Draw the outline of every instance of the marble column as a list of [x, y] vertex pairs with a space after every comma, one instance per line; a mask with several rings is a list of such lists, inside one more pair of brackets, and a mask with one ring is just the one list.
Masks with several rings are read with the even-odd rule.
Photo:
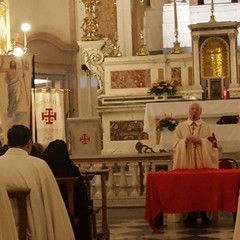
[[193, 46], [193, 69], [194, 75], [193, 73], [194, 79], [194, 86], [196, 86], [200, 88], [201, 87], [200, 80], [200, 71], [199, 54], [199, 37], [198, 35], [194, 35], [192, 36]]
[[239, 84], [237, 82], [238, 77], [237, 70], [238, 72], [237, 65], [237, 52], [236, 45], [237, 37], [237, 33], [235, 30], [234, 33], [230, 33], [228, 34], [230, 42], [230, 58], [231, 60], [230, 65], [231, 79], [230, 88], [238, 88], [239, 86]]

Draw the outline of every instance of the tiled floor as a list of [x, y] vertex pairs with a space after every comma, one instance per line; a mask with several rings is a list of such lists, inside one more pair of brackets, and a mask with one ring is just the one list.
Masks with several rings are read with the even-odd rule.
[[109, 222], [110, 232], [110, 240], [156, 240], [154, 239], [164, 240], [218, 240], [216, 239], [228, 240], [232, 239], [233, 235], [233, 223], [232, 219], [228, 218], [229, 219], [221, 219], [218, 224], [205, 229], [200, 227], [200, 225], [195, 228], [188, 228], [184, 227], [182, 223], [165, 223], [162, 230], [155, 232], [151, 229], [144, 219], [138, 220], [130, 219], [132, 220], [118, 220]]

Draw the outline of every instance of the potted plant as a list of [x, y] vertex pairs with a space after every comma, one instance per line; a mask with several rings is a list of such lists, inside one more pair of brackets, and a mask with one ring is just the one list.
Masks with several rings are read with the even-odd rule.
[[173, 81], [169, 82], [171, 81], [160, 80], [160, 81], [153, 83], [148, 93], [151, 94], [155, 94], [157, 96], [163, 96], [163, 98], [167, 97], [169, 95], [171, 96], [176, 94], [177, 92], [177, 88]]
[[166, 129], [171, 132], [173, 132], [178, 124], [179, 123], [172, 115], [168, 115], [164, 114], [163, 118], [162, 116], [158, 121], [157, 119], [156, 126], [156, 143], [159, 144], [160, 142], [161, 132], [165, 129]]

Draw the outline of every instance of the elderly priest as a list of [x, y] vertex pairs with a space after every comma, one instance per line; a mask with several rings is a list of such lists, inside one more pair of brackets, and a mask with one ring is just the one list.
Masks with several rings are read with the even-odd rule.
[[[189, 116], [187, 120], [179, 124], [176, 129], [175, 133], [176, 143], [174, 147], [175, 151], [173, 161], [173, 169], [188, 169], [211, 168], [218, 168], [218, 151], [217, 142], [214, 133], [212, 133], [207, 123], [201, 119], [202, 107], [197, 103], [192, 103], [189, 108]], [[196, 212], [190, 212], [187, 219], [185, 221], [186, 226], [192, 226], [197, 224], [197, 216]], [[202, 219], [202, 227], [209, 227], [210, 222], [205, 212], [199, 212]]]

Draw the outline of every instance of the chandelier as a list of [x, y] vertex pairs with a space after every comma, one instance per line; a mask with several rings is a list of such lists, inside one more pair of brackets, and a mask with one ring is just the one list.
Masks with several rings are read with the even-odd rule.
[[11, 49], [11, 50], [8, 51], [8, 55], [20, 56], [26, 53], [27, 51], [27, 33], [31, 28], [31, 27], [28, 23], [24, 23], [21, 25], [21, 29], [23, 33], [23, 43], [19, 42], [19, 40], [12, 40]]

